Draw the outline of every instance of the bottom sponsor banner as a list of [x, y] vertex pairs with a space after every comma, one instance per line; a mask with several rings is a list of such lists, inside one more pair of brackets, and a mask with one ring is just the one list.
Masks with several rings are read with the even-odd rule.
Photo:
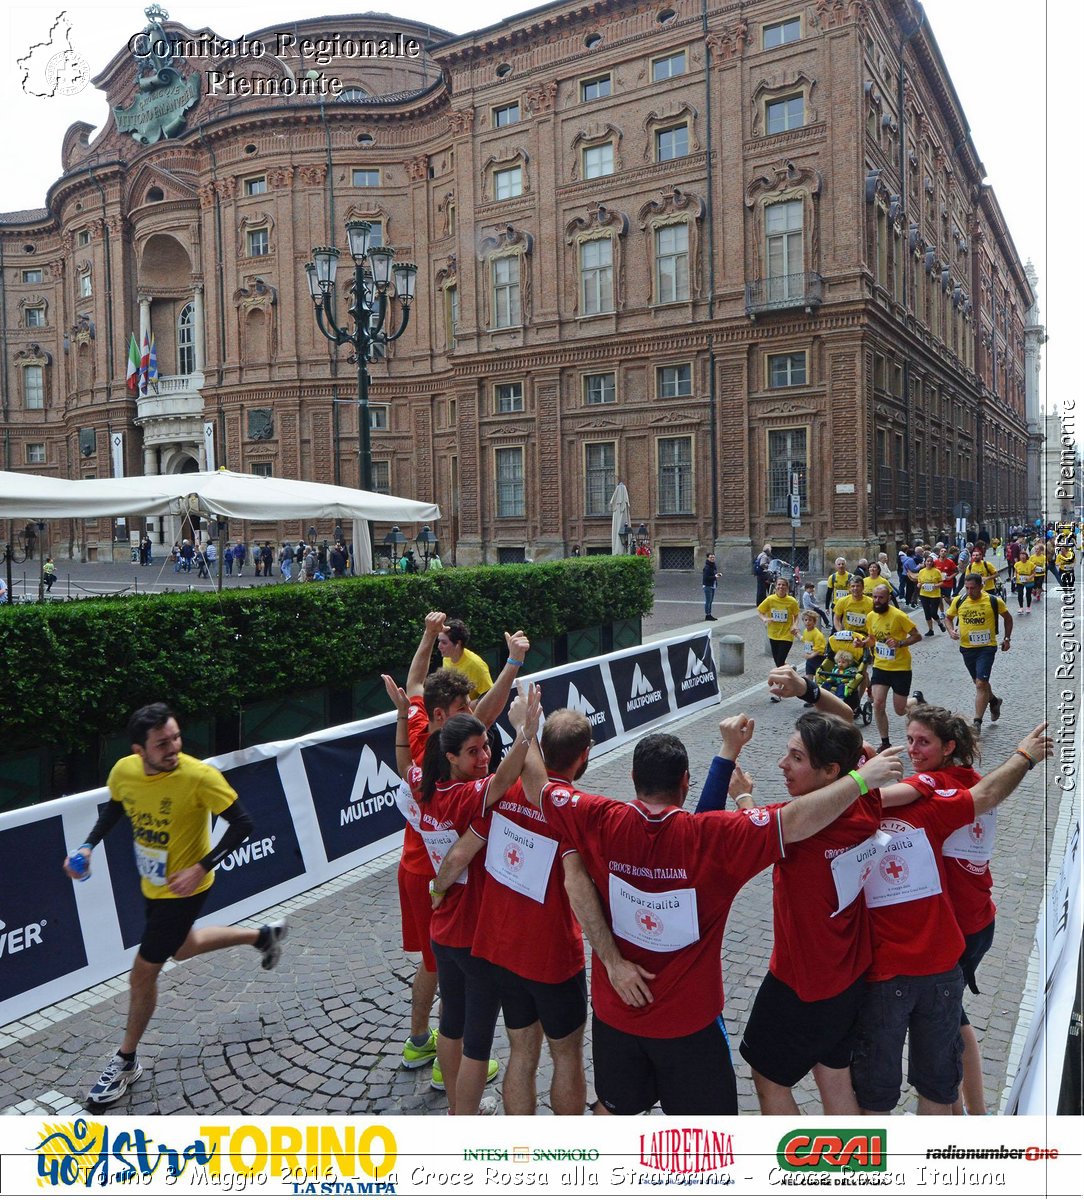
[[358, 1117], [335, 1120], [285, 1117], [5, 1118], [0, 1126], [0, 1160], [4, 1195], [169, 1195], [248, 1194], [254, 1196], [532, 1196], [617, 1197], [682, 1195], [766, 1196], [794, 1187], [809, 1191], [874, 1188], [879, 1196], [904, 1197], [951, 1194], [1033, 1197], [1078, 1195], [1081, 1166], [1079, 1123], [1075, 1118], [1024, 1118], [971, 1121], [841, 1118], [838, 1125], [823, 1118], [677, 1117], [654, 1115], [636, 1118], [470, 1119], [451, 1122], [435, 1117]]

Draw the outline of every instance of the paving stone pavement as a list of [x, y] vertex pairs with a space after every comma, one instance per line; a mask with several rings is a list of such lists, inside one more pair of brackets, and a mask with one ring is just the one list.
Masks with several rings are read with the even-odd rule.
[[[113, 1111], [129, 1114], [164, 1113], [422, 1114], [444, 1112], [445, 1097], [429, 1087], [429, 1070], [401, 1070], [399, 1052], [408, 1028], [410, 983], [416, 960], [400, 950], [395, 854], [390, 854], [273, 910], [290, 914], [291, 931], [279, 969], [265, 973], [248, 950], [227, 950], [166, 968], [157, 1009], [140, 1050], [146, 1072]], [[967, 1011], [982, 1041], [988, 1103], [997, 1106], [1019, 1055], [1018, 1017], [1027, 1010], [1026, 979], [1059, 806], [1069, 801], [1051, 782], [1054, 771], [1036, 771], [1001, 809], [993, 869], [998, 913], [995, 942], [978, 973], [983, 995], [967, 998]], [[116, 1045], [124, 1020], [127, 998], [124, 976], [0, 1030], [0, 1113], [72, 1113]], [[719, 717], [741, 710], [757, 717], [757, 734], [744, 756], [764, 801], [785, 798], [775, 764], [800, 708], [796, 700], [772, 706], [761, 682], [771, 664], [761, 626], [741, 594], [752, 582], [743, 580], [717, 602], [718, 628], [746, 638], [745, 674], [722, 681], [722, 705], [671, 725], [688, 745], [693, 777], [691, 808], [717, 744]], [[1004, 717], [983, 737], [983, 768], [989, 769], [1010, 754], [1020, 736], [1055, 710], [1061, 684], [1053, 680], [1056, 588], [1033, 616], [1019, 619], [1010, 655], [999, 655], [993, 683], [1006, 700]], [[742, 1113], [758, 1111], [748, 1070], [737, 1053], [737, 1042], [771, 954], [770, 872], [744, 887], [731, 912], [723, 948], [727, 1023], [735, 1053]], [[915, 682], [931, 700], [970, 713], [973, 691], [954, 643], [941, 634], [914, 647]], [[655, 615], [644, 622], [646, 635], [698, 617], [698, 580], [690, 576], [664, 584]], [[631, 746], [600, 757], [583, 779], [584, 789], [630, 797]], [[549, 1066], [545, 1051], [539, 1077], [540, 1112], [548, 1111]], [[807, 1081], [795, 1093], [805, 1112], [818, 1112], [817, 1100]], [[507, 1040], [499, 1029], [494, 1052], [507, 1061]], [[902, 721], [892, 717], [893, 741], [902, 742]], [[914, 1097], [905, 1093], [900, 1110], [914, 1107]]]

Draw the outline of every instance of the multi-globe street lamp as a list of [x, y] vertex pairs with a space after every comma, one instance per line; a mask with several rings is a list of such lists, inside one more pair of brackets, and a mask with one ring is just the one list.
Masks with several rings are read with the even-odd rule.
[[[335, 281], [340, 251], [337, 247], [319, 246], [312, 249], [312, 258], [304, 268], [320, 331], [332, 343], [352, 347], [349, 361], [357, 365], [357, 398], [359, 425], [359, 484], [362, 490], [373, 491], [369, 403], [369, 365], [377, 348], [399, 339], [408, 325], [418, 267], [412, 263], [393, 263], [396, 251], [388, 246], [370, 245], [372, 226], [368, 221], [354, 219], [346, 222], [348, 248], [354, 264], [353, 296], [349, 312], [354, 328], [348, 329], [338, 321], [335, 299]], [[393, 298], [398, 298], [402, 311], [398, 327], [393, 333], [387, 327]]]

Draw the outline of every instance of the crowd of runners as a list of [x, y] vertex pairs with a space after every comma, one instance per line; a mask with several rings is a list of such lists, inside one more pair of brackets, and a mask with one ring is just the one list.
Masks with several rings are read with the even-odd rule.
[[[404, 685], [384, 677], [397, 716], [396, 751], [405, 833], [398, 877], [404, 951], [420, 956], [411, 987], [411, 1024], [400, 1056], [403, 1069], [425, 1069], [455, 1115], [496, 1112], [498, 1100], [485, 1089], [503, 1068], [491, 1052], [502, 1014], [510, 1050], [501, 1081], [501, 1105], [507, 1114], [535, 1114], [538, 1067], [544, 1047], [553, 1062], [548, 1104], [555, 1114], [635, 1114], [659, 1106], [669, 1114], [731, 1114], [739, 1107], [730, 1036], [723, 1022], [726, 918], [741, 887], [772, 867], [774, 943], [769, 967], [739, 1042], [764, 1114], [797, 1113], [793, 1087], [812, 1073], [826, 1114], [890, 1113], [901, 1100], [904, 1055], [920, 1113], [985, 1112], [980, 1055], [962, 1000], [993, 937], [990, 813], [1053, 748], [1042, 724], [983, 778], [974, 769], [983, 713], [1000, 716], [1000, 699], [989, 691], [990, 661], [1011, 646], [1012, 619], [977, 546], [957, 590], [938, 563], [944, 547], [919, 548], [906, 572], [927, 623], [956, 638], [976, 688], [976, 716], [968, 720], [913, 694], [910, 647], [922, 639], [904, 589], [836, 561], [821, 630], [818, 606], [801, 608], [781, 579], [759, 607], [777, 658], [766, 687], [770, 702], [804, 705], [778, 760], [779, 777], [754, 779], [740, 758], [754, 738], [755, 720], [743, 713], [720, 722], [720, 746], [693, 811], [688, 753], [672, 733], [648, 733], [633, 749], [631, 798], [607, 798], [579, 789], [594, 746], [589, 720], [570, 708], [543, 714], [537, 686], [514, 688], [530, 645], [522, 630], [506, 635], [508, 656], [495, 680], [467, 648], [469, 629], [441, 612], [429, 613]], [[137, 1044], [153, 1013], [162, 963], [230, 946], [253, 945], [264, 969], [276, 966], [287, 931], [284, 921], [253, 929], [191, 928], [213, 882], [213, 869], [251, 831], [252, 821], [218, 771], [183, 754], [176, 717], [160, 704], [132, 716], [132, 750], [110, 774], [111, 803], [64, 870], [78, 878], [107, 830], [128, 815], [146, 903], [146, 930], [131, 973], [128, 1023], [117, 1051], [87, 1095], [88, 1106], [101, 1109], [119, 1099], [141, 1072]], [[855, 714], [868, 691], [881, 746], [868, 745]], [[804, 675], [785, 663], [797, 639], [808, 651]], [[889, 744], [888, 695], [903, 723], [896, 746]], [[593, 1095], [587, 1088], [584, 1034], [590, 1018]], [[226, 834], [210, 846], [210, 814], [226, 819]], [[511, 742], [494, 728], [510, 699]], [[592, 955], [589, 993], [584, 939]]]

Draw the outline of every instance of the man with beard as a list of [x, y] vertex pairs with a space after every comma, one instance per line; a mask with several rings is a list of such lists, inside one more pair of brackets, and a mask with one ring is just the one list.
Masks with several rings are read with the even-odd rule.
[[881, 739], [880, 750], [886, 749], [890, 743], [886, 703], [888, 692], [892, 690], [894, 709], [898, 716], [905, 716], [912, 678], [911, 645], [921, 640], [921, 634], [909, 617], [890, 603], [890, 589], [886, 583], [875, 587], [872, 597], [874, 609], [866, 615], [865, 645], [873, 651], [873, 667], [871, 675], [871, 692], [875, 719]]

